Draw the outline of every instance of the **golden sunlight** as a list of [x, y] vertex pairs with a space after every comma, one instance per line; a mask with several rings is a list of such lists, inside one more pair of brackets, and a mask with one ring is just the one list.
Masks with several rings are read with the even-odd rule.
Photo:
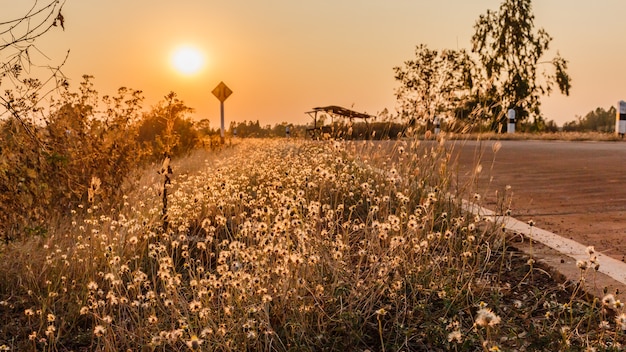
[[186, 46], [176, 49], [172, 57], [172, 63], [177, 71], [183, 74], [187, 75], [191, 75], [196, 73], [203, 67], [204, 61], [204, 56], [197, 48]]

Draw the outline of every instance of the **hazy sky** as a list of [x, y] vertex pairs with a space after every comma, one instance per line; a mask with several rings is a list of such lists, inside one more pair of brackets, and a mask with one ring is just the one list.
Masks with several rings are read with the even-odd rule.
[[[55, 64], [63, 59], [66, 50], [71, 52], [63, 71], [76, 90], [83, 74], [95, 75], [95, 87], [101, 95], [114, 95], [120, 86], [144, 90], [147, 109], [172, 90], [188, 105], [196, 109], [194, 119], [209, 118], [213, 127], [219, 127], [219, 102], [210, 92], [221, 80], [235, 92], [225, 102], [226, 121], [260, 120], [262, 125], [282, 122], [305, 123], [310, 119], [303, 113], [316, 106], [339, 105], [374, 115], [386, 108], [395, 113], [394, 89], [398, 86], [393, 77], [393, 67], [413, 58], [415, 46], [422, 43], [433, 49], [471, 49], [470, 41], [477, 18], [488, 9], [497, 10], [501, 0], [441, 0], [437, 1], [405, 0], [262, 0], [186, 0], [172, 1], [150, 0], [67, 0], [64, 9], [65, 31], [56, 30], [39, 40], [38, 46]], [[573, 86], [569, 98], [557, 94], [542, 100], [545, 117], [561, 124], [598, 107], [607, 108], [626, 97], [626, 17], [626, 0], [552, 0], [534, 2], [535, 25], [545, 29], [553, 37], [551, 57], [558, 50], [568, 61]], [[205, 55], [205, 65], [197, 75], [185, 76], [175, 70], [171, 62], [173, 51], [182, 45], [196, 46]], [[0, 0], [0, 22], [10, 15], [8, 8], [17, 12], [31, 4], [31, 0]]]

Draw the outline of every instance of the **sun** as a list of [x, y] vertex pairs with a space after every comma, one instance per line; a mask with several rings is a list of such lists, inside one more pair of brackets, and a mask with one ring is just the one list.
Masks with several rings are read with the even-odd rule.
[[188, 46], [184, 46], [179, 48], [175, 50], [172, 56], [172, 63], [176, 70], [181, 73], [185, 75], [192, 75], [198, 73], [202, 68], [204, 64], [204, 57], [200, 50], [193, 47]]

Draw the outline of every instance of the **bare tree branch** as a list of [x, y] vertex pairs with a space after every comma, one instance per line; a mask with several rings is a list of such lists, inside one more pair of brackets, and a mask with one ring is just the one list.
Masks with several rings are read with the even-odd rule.
[[[56, 66], [36, 62], [30, 53], [35, 52], [49, 60], [47, 56], [36, 47], [35, 41], [54, 28], [59, 26], [64, 29], [64, 18], [61, 12], [66, 0], [49, 0], [42, 4], [39, 0], [34, 0], [33, 4], [24, 15], [15, 19], [0, 22], [0, 86], [4, 92], [0, 97], [0, 106], [4, 107], [5, 111], [0, 111], [0, 118], [6, 115], [16, 119], [33, 139], [36, 135], [27, 119], [30, 114], [39, 110], [38, 106], [42, 99], [60, 87], [67, 84], [60, 68], [66, 63], [68, 52], [61, 64]], [[32, 69], [43, 69], [49, 73], [38, 79]]]

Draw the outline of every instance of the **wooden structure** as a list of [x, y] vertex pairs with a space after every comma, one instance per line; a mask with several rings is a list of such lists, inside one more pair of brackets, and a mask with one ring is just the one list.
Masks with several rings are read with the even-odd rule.
[[313, 126], [307, 129], [307, 135], [314, 139], [319, 138], [326, 133], [332, 133], [332, 129], [331, 126], [327, 126], [317, 125], [317, 116], [319, 112], [326, 113], [331, 116], [331, 125], [333, 124], [335, 117], [348, 118], [351, 122], [355, 119], [361, 119], [368, 123], [368, 119], [376, 117], [374, 116], [358, 112], [338, 106], [330, 105], [331, 106], [318, 107], [314, 108], [310, 111], [306, 112], [313, 120]]

